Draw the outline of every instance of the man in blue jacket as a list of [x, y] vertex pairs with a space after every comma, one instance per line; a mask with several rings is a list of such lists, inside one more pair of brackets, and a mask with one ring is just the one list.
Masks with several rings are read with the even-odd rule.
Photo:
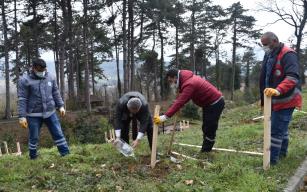
[[56, 114], [56, 109], [59, 109], [62, 118], [65, 114], [64, 103], [59, 92], [56, 82], [55, 78], [49, 74], [46, 70], [46, 64], [44, 60], [40, 59], [37, 59], [33, 61], [32, 69], [29, 74], [26, 74], [21, 77], [18, 83], [18, 103], [19, 123], [22, 128], [29, 128], [29, 153], [30, 159], [36, 159], [38, 155], [37, 154], [37, 149], [39, 138], [40, 130], [43, 122], [46, 124], [58, 149], [59, 153], [63, 156], [69, 154], [69, 148], [63, 133], [61, 127], [59, 119]]

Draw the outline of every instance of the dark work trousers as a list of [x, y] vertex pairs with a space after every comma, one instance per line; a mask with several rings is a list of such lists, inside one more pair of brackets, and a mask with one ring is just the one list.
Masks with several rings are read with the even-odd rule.
[[203, 108], [203, 123], [202, 127], [203, 133], [203, 143], [201, 151], [204, 152], [210, 152], [212, 149], [215, 142], [216, 133], [218, 126], [219, 119], [222, 112], [224, 108], [225, 103], [223, 98], [221, 98], [217, 103], [204, 107]]
[[[137, 123], [137, 119], [134, 117], [133, 117], [123, 122], [125, 126], [124, 126], [121, 131], [121, 140], [122, 138], [125, 142], [129, 143], [129, 135], [130, 123], [132, 119], [132, 136], [133, 140], [135, 140], [137, 136], [138, 132]], [[150, 149], [152, 149], [152, 145], [153, 129], [153, 124], [151, 116], [147, 122], [146, 132]]]

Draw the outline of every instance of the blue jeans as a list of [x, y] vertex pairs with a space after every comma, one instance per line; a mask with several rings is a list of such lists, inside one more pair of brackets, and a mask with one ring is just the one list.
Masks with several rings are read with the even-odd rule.
[[56, 112], [49, 117], [45, 119], [42, 117], [27, 117], [28, 124], [29, 130], [29, 155], [31, 159], [35, 159], [37, 156], [37, 148], [39, 139], [40, 131], [42, 126], [42, 122], [46, 124], [51, 135], [54, 141], [57, 146], [59, 153], [63, 156], [69, 154], [69, 148], [61, 128], [60, 122], [56, 114]]
[[294, 108], [290, 108], [288, 109], [284, 109], [277, 111], [272, 111], [271, 120], [271, 150], [270, 161], [273, 165], [277, 163], [280, 157], [286, 156], [287, 154], [289, 139], [288, 130], [288, 126], [292, 118], [292, 114], [294, 110]]

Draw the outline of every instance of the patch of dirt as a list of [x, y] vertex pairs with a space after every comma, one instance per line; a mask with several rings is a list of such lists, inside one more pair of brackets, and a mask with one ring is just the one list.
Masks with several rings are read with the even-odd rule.
[[147, 174], [150, 176], [160, 180], [164, 178], [170, 173], [172, 169], [176, 169], [176, 165], [174, 164], [169, 164], [169, 162], [162, 158], [161, 159], [158, 163], [157, 161], [155, 168], [153, 170], [150, 166], [151, 160], [151, 156], [147, 155], [148, 156], [142, 156], [138, 157], [138, 161], [139, 162], [135, 163], [128, 164], [128, 169], [129, 173], [134, 173], [138, 172], [140, 173]]
[[304, 182], [302, 187], [301, 185], [299, 192], [307, 192], [307, 175], [305, 176], [304, 177]]

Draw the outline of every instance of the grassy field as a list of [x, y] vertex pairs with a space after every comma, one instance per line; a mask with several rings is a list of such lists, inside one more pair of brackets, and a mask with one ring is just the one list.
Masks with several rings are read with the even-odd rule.
[[[29, 161], [26, 154], [20, 157], [6, 156], [0, 157], [0, 191], [134, 191], [200, 191], [247, 192], [282, 191], [286, 184], [288, 179], [307, 155], [307, 119], [306, 114], [295, 112], [293, 121], [290, 126], [290, 138], [289, 155], [276, 166], [267, 171], [262, 171], [262, 157], [252, 156], [223, 152], [214, 152], [207, 154], [200, 154], [199, 149], [174, 145], [174, 151], [191, 156], [200, 160], [185, 160], [179, 164], [175, 164], [165, 155], [161, 155], [161, 160], [153, 170], [149, 167], [150, 161], [150, 154], [147, 139], [143, 140], [140, 147], [136, 151], [136, 158], [126, 158], [120, 154], [109, 144], [71, 146], [71, 155], [60, 158], [55, 148], [40, 150], [40, 157], [34, 161]], [[262, 122], [251, 122], [252, 118], [260, 115], [259, 107], [252, 105], [227, 110], [223, 115], [217, 135], [216, 147], [262, 152], [263, 130]], [[175, 141], [183, 143], [201, 145], [202, 141], [201, 122], [193, 121], [192, 127], [182, 132], [176, 132]], [[160, 134], [158, 150], [161, 154], [165, 154], [171, 136]], [[305, 92], [305, 103], [307, 97]], [[306, 106], [303, 110], [307, 111]]]

